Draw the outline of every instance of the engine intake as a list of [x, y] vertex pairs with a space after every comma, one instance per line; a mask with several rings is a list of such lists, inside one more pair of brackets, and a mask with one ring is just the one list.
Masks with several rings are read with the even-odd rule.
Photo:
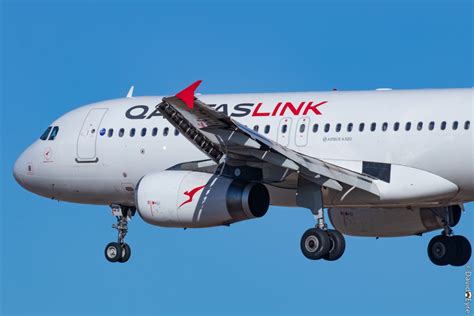
[[224, 225], [240, 221], [261, 217], [266, 214], [270, 203], [269, 193], [264, 184], [244, 182], [217, 175], [191, 171], [164, 171], [147, 175], [140, 180], [136, 190], [135, 203], [141, 217], [148, 223], [159, 226], [192, 228]]

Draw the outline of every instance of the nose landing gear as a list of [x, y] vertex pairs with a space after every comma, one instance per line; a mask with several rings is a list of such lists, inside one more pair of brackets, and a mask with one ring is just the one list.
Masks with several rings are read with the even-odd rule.
[[131, 255], [131, 249], [129, 245], [125, 243], [125, 237], [128, 231], [128, 223], [134, 215], [136, 211], [135, 208], [125, 206], [115, 205], [111, 205], [112, 213], [116, 218], [118, 222], [111, 227], [117, 229], [118, 235], [117, 242], [112, 242], [107, 245], [105, 249], [105, 256], [108, 261], [113, 262], [118, 262], [123, 263], [128, 261]]

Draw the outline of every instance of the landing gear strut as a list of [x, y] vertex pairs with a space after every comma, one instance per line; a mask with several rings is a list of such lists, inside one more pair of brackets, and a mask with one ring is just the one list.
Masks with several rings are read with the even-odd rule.
[[130, 221], [132, 216], [134, 216], [136, 209], [132, 207], [116, 205], [111, 205], [112, 213], [117, 219], [117, 223], [112, 225], [112, 229], [113, 228], [117, 229], [118, 235], [117, 242], [112, 242], [107, 245], [105, 249], [105, 256], [108, 261], [113, 262], [119, 262], [123, 263], [128, 261], [130, 257], [131, 253], [131, 249], [129, 245], [125, 243], [125, 237], [128, 231], [128, 221]]
[[324, 217], [322, 194], [321, 187], [300, 177], [298, 180], [297, 203], [300, 206], [309, 208], [313, 214], [316, 221], [316, 227], [307, 230], [303, 235], [301, 239], [300, 246], [304, 256], [309, 259], [314, 260], [324, 259], [330, 261], [338, 260], [343, 254], [345, 250], [345, 240], [343, 235], [337, 230], [328, 229]]
[[432, 238], [428, 245], [428, 249], [427, 250], [429, 258], [435, 265], [444, 266], [449, 264], [453, 266], [464, 266], [470, 259], [472, 250], [469, 241], [464, 236], [458, 235], [453, 235], [453, 231], [451, 227], [455, 225], [459, 219], [457, 212], [460, 212], [460, 208], [452, 207], [448, 207], [439, 211], [435, 211], [436, 215], [441, 218], [444, 226], [443, 230], [441, 234]]

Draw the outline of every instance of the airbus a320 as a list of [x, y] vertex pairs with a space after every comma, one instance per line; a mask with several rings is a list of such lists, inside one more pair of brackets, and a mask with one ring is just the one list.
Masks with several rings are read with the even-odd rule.
[[[106, 260], [125, 263], [131, 256], [130, 246], [125, 242], [129, 221], [137, 211], [147, 223], [164, 227], [197, 228], [227, 225], [264, 216], [271, 205], [289, 207], [287, 216], [291, 217], [292, 207], [306, 207], [314, 216], [314, 224], [302, 236], [300, 246], [304, 256], [312, 260], [338, 260], [345, 251], [345, 235], [373, 237], [393, 237], [419, 235], [436, 230], [440, 233], [432, 238], [427, 247], [428, 258], [436, 265], [464, 266], [471, 257], [471, 245], [465, 237], [455, 234], [452, 229], [460, 220], [466, 203], [474, 200], [473, 134], [471, 124], [473, 117], [473, 88], [448, 89], [349, 91], [195, 95], [199, 80], [172, 97], [134, 97], [132, 88], [126, 97], [86, 105], [65, 114], [52, 123], [39, 138], [23, 152], [14, 165], [14, 177], [22, 187], [39, 195], [57, 200], [110, 206], [116, 219], [117, 239], [105, 247]], [[327, 216], [335, 229], [327, 228]]]

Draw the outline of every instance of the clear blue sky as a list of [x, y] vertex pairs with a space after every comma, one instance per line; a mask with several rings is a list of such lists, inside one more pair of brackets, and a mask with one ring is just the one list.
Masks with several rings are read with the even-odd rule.
[[[318, 314], [399, 314], [462, 315], [464, 311], [464, 268], [436, 267], [429, 262], [425, 249], [433, 233], [424, 236], [393, 239], [347, 238], [347, 250], [340, 262], [308, 262], [300, 252], [299, 243], [302, 233], [313, 224], [311, 213], [302, 209], [272, 208], [263, 219], [236, 224], [231, 227], [196, 230], [163, 229], [146, 224], [137, 215], [131, 223], [128, 241], [134, 249], [129, 264], [108, 264], [103, 255], [103, 246], [117, 236], [110, 226], [114, 221], [107, 207], [80, 205], [49, 200], [31, 194], [15, 183], [11, 173], [14, 160], [54, 119], [75, 107], [95, 101], [125, 96], [130, 85], [134, 83], [136, 95], [160, 95], [173, 93], [197, 79], [205, 80], [200, 89], [202, 93], [296, 91], [343, 89], [473, 87], [473, 1], [399, 1], [232, 2], [224, 5], [217, 2], [173, 2], [103, 1], [46, 2], [2, 1], [1, 6], [1, 92], [2, 170], [1, 193], [0, 314], [15, 315], [55, 314], [59, 315], [182, 314], [254, 314]], [[469, 207], [456, 231], [472, 239], [473, 205]]]

